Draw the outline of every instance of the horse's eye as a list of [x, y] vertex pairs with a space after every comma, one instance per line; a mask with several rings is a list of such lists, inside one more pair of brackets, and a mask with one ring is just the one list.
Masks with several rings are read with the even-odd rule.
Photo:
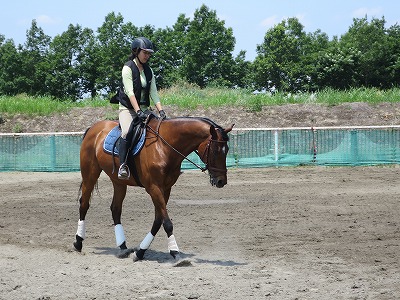
[[222, 152], [226, 154], [227, 152], [228, 154], [229, 147], [227, 146], [223, 146], [221, 150], [222, 150]]

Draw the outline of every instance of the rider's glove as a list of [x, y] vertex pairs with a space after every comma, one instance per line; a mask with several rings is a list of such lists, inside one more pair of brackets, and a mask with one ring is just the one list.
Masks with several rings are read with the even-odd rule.
[[167, 118], [166, 114], [164, 110], [160, 110], [159, 113], [161, 119], [166, 119]]
[[140, 121], [143, 122], [146, 120], [147, 116], [142, 110], [138, 110], [137, 113], [137, 115]]

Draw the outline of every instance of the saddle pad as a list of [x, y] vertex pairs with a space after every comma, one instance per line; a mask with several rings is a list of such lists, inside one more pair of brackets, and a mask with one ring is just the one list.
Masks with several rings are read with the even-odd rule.
[[[118, 125], [112, 129], [108, 134], [105, 139], [103, 145], [103, 150], [107, 153], [111, 155], [114, 149], [114, 155], [117, 156], [119, 155], [118, 146], [116, 142], [120, 136], [121, 132], [121, 131]], [[137, 144], [133, 145], [131, 150], [131, 154], [134, 156], [138, 154], [144, 145], [146, 133], [145, 127], [141, 135]]]

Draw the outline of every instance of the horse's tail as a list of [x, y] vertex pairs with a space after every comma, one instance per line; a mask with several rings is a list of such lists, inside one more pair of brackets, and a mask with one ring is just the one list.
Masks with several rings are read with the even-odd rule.
[[81, 181], [80, 186], [78, 192], [77, 201], [80, 201], [81, 193], [82, 191], [83, 181]]
[[90, 127], [86, 129], [82, 137], [82, 141], [84, 139], [87, 134], [87, 133], [90, 129], [92, 127]]
[[[81, 181], [80, 186], [78, 192], [77, 201], [80, 201], [80, 199], [82, 192], [83, 181]], [[82, 137], [82, 141], [84, 139], [91, 127], [88, 127], [85, 131]], [[98, 181], [96, 181], [95, 189], [96, 189], [98, 195], [100, 196], [100, 193], [98, 187]]]
[[[81, 181], [80, 186], [78, 191], [77, 202], [80, 202], [81, 194], [82, 196], [82, 191], [83, 181]], [[96, 192], [99, 197], [101, 197], [98, 186], [98, 181], [96, 181], [95, 188]], [[93, 190], [92, 193], [93, 195]]]

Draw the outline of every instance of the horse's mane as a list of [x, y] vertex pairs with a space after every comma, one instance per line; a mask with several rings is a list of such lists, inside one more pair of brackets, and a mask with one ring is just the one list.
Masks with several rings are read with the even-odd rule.
[[222, 135], [224, 140], [229, 141], [229, 137], [227, 133], [225, 132], [224, 128], [219, 125], [212, 120], [208, 118], [204, 117], [191, 117], [187, 116], [189, 117], [181, 117], [184, 119], [193, 119], [202, 121], [206, 123], [207, 123], [212, 126], [216, 129], [219, 130]]

